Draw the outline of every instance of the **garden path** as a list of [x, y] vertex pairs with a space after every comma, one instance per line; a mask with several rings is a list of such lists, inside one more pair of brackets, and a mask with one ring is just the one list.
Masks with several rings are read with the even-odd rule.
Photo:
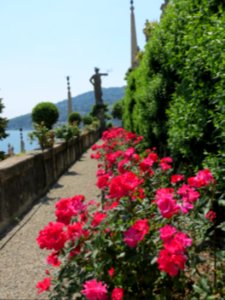
[[95, 184], [96, 182], [97, 161], [90, 158], [91, 151], [90, 149], [62, 176], [47, 194], [44, 198], [42, 198], [14, 229], [7, 234], [0, 242], [0, 300], [23, 300], [46, 299], [45, 293], [37, 295], [36, 283], [46, 277], [45, 272], [47, 267], [45, 261], [48, 251], [40, 250], [36, 242], [36, 238], [40, 230], [51, 221], [55, 220], [54, 215], [54, 208], [55, 204], [59, 199], [69, 197], [78, 194], [84, 194], [87, 200], [96, 199], [100, 197], [100, 193]]

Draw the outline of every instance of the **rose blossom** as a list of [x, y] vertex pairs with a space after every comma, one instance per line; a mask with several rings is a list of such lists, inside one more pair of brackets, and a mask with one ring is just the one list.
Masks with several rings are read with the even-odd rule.
[[46, 259], [48, 264], [53, 266], [56, 267], [60, 266], [61, 262], [58, 258], [58, 252], [54, 251], [46, 258], [48, 259]]
[[55, 214], [57, 218], [57, 221], [61, 222], [67, 225], [70, 223], [72, 217], [75, 216], [76, 216], [82, 212], [86, 211], [87, 207], [83, 202], [84, 202], [85, 198], [83, 195], [76, 195], [75, 197], [62, 199], [56, 203], [56, 209]]
[[175, 276], [178, 274], [179, 270], [183, 270], [185, 268], [185, 264], [187, 259], [185, 252], [186, 248], [192, 246], [192, 239], [186, 234], [178, 230], [174, 227], [170, 225], [166, 225], [160, 229], [160, 237], [163, 241], [164, 248], [159, 253], [157, 261], [159, 269], [167, 273], [171, 276]]
[[96, 159], [97, 160], [101, 158], [101, 153], [99, 152], [94, 153], [96, 154], [93, 153], [90, 155], [91, 159]]
[[168, 224], [166, 225], [159, 230], [160, 232], [160, 237], [163, 241], [164, 242], [165, 242], [171, 239], [177, 231], [178, 230], [174, 227]]
[[205, 218], [211, 221], [212, 223], [216, 217], [216, 213], [214, 211], [210, 210], [209, 210], [205, 216]]
[[107, 300], [107, 288], [106, 284], [105, 284], [100, 281], [99, 282], [95, 279], [93, 279], [85, 282], [83, 286], [85, 288], [80, 292], [89, 300]]
[[177, 204], [175, 199], [173, 199], [174, 190], [171, 188], [161, 188], [157, 190], [156, 195], [156, 202], [161, 213], [163, 217], [168, 218], [170, 218], [180, 210], [179, 206]]
[[189, 185], [194, 187], [199, 188], [209, 185], [211, 183], [215, 182], [215, 180], [209, 169], [203, 169], [205, 170], [200, 170], [195, 177], [192, 177], [188, 178], [188, 183]]
[[189, 248], [192, 244], [192, 240], [188, 235], [183, 232], [179, 231], [174, 227], [168, 224], [164, 226], [159, 230], [160, 232], [160, 238], [162, 239], [164, 247], [165, 248], [172, 253], [180, 252], [181, 251], [185, 251], [188, 246]]
[[129, 163], [129, 160], [126, 158], [122, 160], [118, 163], [118, 169], [119, 173], [120, 173], [122, 174], [127, 172], [128, 168], [127, 164]]
[[181, 195], [183, 201], [194, 202], [198, 200], [200, 196], [199, 192], [197, 191], [192, 187], [186, 184], [184, 184], [177, 190], [177, 194]]
[[123, 298], [124, 293], [124, 289], [122, 288], [114, 288], [112, 292], [111, 299], [114, 300], [122, 300]]
[[124, 154], [127, 159], [130, 160], [135, 152], [135, 148], [131, 147], [132, 148], [128, 148], [125, 152]]
[[110, 167], [116, 163], [117, 159], [122, 157], [123, 159], [124, 155], [124, 154], [122, 150], [118, 150], [118, 151], [111, 153], [106, 154], [106, 158], [108, 166]]
[[128, 230], [124, 232], [124, 241], [128, 246], [132, 248], [136, 247], [139, 242], [143, 240], [146, 234], [148, 233], [149, 229], [148, 221], [147, 219], [143, 219], [135, 222]]
[[97, 212], [93, 214], [93, 219], [91, 224], [93, 227], [97, 227], [107, 216], [107, 214], [105, 213], [99, 212]]
[[171, 157], [165, 157], [161, 159], [159, 164], [160, 164], [161, 169], [164, 171], [165, 171], [172, 168], [172, 166], [170, 165], [173, 161]]
[[166, 249], [162, 249], [159, 254], [157, 261], [159, 269], [160, 270], [165, 272], [169, 274], [169, 275], [173, 277], [177, 275], [179, 271], [180, 270], [184, 270], [186, 261], [187, 261], [187, 257], [182, 252], [180, 253], [174, 254], [169, 251]]
[[174, 237], [169, 240], [165, 242], [164, 243], [164, 248], [170, 252], [170, 253], [177, 254], [185, 251], [187, 247], [190, 247], [192, 243], [192, 239], [187, 236], [187, 235], [182, 232], [177, 232], [174, 236]]
[[38, 288], [39, 289], [38, 294], [39, 294], [45, 291], [49, 290], [51, 283], [51, 278], [45, 277], [47, 278], [45, 278], [41, 281], [40, 281], [36, 284], [36, 288]]
[[45, 228], [39, 232], [39, 235], [36, 240], [39, 245], [39, 246], [41, 249], [45, 248], [50, 250], [53, 249], [57, 251], [63, 248], [65, 243], [67, 240], [67, 235], [65, 231], [64, 230], [64, 224], [59, 222], [50, 222], [47, 226], [43, 227]]
[[83, 229], [83, 223], [79, 222], [75, 222], [73, 223], [68, 225], [67, 229], [68, 239], [71, 239], [69, 240], [74, 241], [78, 239], [82, 236], [88, 236], [89, 232], [88, 231]]
[[105, 203], [104, 208], [105, 211], [109, 210], [113, 210], [114, 208], [118, 207], [119, 203], [119, 201], [114, 201], [111, 203]]
[[106, 173], [107, 174], [104, 174], [98, 177], [97, 183], [96, 184], [99, 189], [103, 189], [103, 188], [107, 187], [109, 178], [110, 178], [110, 175]]
[[184, 180], [184, 175], [179, 174], [175, 174], [171, 176], [171, 183], [174, 184], [175, 184], [183, 180]]
[[109, 276], [112, 277], [113, 277], [115, 272], [115, 268], [113, 267], [111, 267], [108, 271]]
[[146, 171], [151, 170], [151, 168], [156, 161], [157, 163], [158, 157], [157, 153], [151, 152], [148, 156], [141, 161], [139, 167], [140, 165], [140, 169], [145, 172]]
[[123, 197], [123, 196], [127, 196], [135, 190], [142, 182], [143, 181], [136, 176], [133, 172], [126, 172], [126, 173], [113, 177], [109, 183], [109, 198], [114, 198], [119, 199]]

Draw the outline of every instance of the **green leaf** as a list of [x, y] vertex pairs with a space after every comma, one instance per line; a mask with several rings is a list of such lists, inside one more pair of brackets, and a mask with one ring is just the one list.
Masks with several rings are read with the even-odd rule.
[[122, 252], [118, 255], [117, 256], [118, 259], [121, 258], [125, 257], [126, 253], [124, 252]]
[[225, 200], [224, 199], [220, 199], [218, 202], [219, 205], [225, 207]]

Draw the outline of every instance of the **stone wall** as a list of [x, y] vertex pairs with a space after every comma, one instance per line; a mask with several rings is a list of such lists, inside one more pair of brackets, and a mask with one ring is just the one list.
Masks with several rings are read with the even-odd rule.
[[78, 138], [73, 139], [67, 143], [56, 144], [52, 149], [42, 151], [40, 150], [36, 150], [22, 155], [11, 157], [0, 162], [0, 234], [2, 234], [12, 222], [19, 218], [33, 206], [36, 201], [46, 193], [52, 184], [56, 182], [59, 177], [92, 145], [99, 139], [99, 132], [91, 132], [89, 133], [83, 134]]

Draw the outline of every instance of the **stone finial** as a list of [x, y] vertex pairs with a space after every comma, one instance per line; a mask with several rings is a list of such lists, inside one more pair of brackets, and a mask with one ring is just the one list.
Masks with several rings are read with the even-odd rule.
[[133, 4], [133, 0], [130, 1], [131, 9], [132, 11], [134, 8]]

